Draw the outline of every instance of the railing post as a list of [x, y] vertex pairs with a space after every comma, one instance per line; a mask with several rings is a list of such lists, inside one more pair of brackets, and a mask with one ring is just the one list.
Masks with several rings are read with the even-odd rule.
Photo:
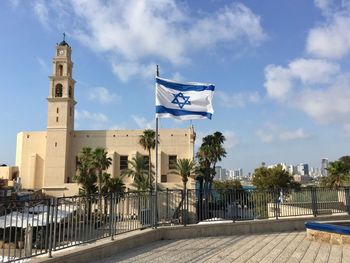
[[279, 204], [279, 192], [278, 190], [274, 190], [273, 195], [274, 195], [275, 203], [275, 210], [274, 208], [275, 216], [276, 220], [278, 220], [278, 216]]
[[[52, 258], [52, 248], [53, 238], [55, 238], [53, 234], [53, 228], [54, 214], [55, 208], [54, 210], [55, 203], [55, 199], [51, 198], [50, 199], [49, 204], [48, 215], [49, 215], [48, 217], [52, 219], [49, 222], [48, 220], [49, 228], [49, 258]], [[50, 211], [52, 210], [52, 212]], [[51, 208], [52, 206], [52, 209]]]
[[314, 187], [312, 187], [310, 188], [311, 192], [312, 208], [313, 213], [314, 217], [316, 217], [318, 213], [317, 208], [317, 195], [316, 188]]
[[197, 204], [198, 203], [197, 216], [197, 220], [199, 223], [202, 219], [202, 210], [203, 196], [202, 189], [199, 189], [198, 192], [198, 200]]
[[345, 207], [348, 214], [350, 215], [350, 188], [348, 187], [347, 187], [344, 189], [345, 193]]
[[109, 221], [110, 232], [111, 240], [114, 240], [114, 232], [113, 225], [115, 216], [114, 215], [114, 193], [111, 193], [110, 196], [110, 204], [109, 219], [110, 223]]
[[186, 190], [186, 194], [185, 192], [186, 196], [186, 219], [185, 217], [186, 221], [186, 225], [187, 224], [189, 211], [188, 199], [189, 201], [188, 194], [189, 192], [187, 188]]
[[168, 220], [170, 218], [169, 213], [169, 190], [170, 189], [166, 188], [166, 219]]

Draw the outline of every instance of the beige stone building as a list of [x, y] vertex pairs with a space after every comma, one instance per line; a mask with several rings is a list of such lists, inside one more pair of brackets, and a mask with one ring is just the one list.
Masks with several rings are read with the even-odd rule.
[[[149, 154], [138, 144], [139, 138], [144, 130], [114, 130], [92, 131], [80, 131], [74, 130], [74, 114], [76, 102], [75, 97], [75, 81], [72, 74], [73, 64], [71, 57], [71, 47], [63, 40], [56, 48], [52, 63], [52, 74], [49, 78], [48, 110], [47, 131], [21, 132], [17, 135], [16, 160], [23, 189], [42, 189], [48, 194], [57, 196], [77, 194], [78, 186], [73, 180], [76, 170], [76, 158], [83, 147], [104, 147], [112, 159], [112, 164], [108, 171], [113, 176], [119, 176], [121, 171], [127, 167], [129, 160], [138, 153], [145, 155]], [[160, 130], [158, 181], [163, 188], [182, 188], [181, 178], [177, 175], [169, 174], [169, 163], [178, 158], [192, 158], [194, 153], [194, 147], [195, 134], [192, 128], [184, 129]], [[132, 178], [124, 178], [127, 186], [131, 183]], [[153, 150], [152, 162], [154, 163], [155, 155]], [[194, 182], [190, 181], [189, 186]]]

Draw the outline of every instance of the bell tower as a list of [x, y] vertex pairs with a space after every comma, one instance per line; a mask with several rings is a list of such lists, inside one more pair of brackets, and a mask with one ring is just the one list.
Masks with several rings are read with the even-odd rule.
[[44, 189], [54, 188], [58, 190], [65, 183], [69, 181], [69, 176], [66, 171], [69, 171], [70, 149], [71, 137], [74, 130], [74, 110], [76, 102], [74, 99], [74, 89], [75, 81], [72, 77], [72, 73], [73, 63], [71, 59], [71, 48], [65, 40], [65, 34], [63, 34], [63, 41], [56, 45], [55, 54], [53, 58], [52, 69], [52, 74], [49, 78], [50, 84], [48, 100], [48, 117], [47, 126], [46, 149], [45, 171], [44, 180]]

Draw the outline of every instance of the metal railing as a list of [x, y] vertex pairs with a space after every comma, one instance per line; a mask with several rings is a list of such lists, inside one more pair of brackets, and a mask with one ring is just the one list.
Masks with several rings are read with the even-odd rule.
[[157, 199], [154, 192], [127, 192], [122, 194], [114, 193], [104, 196], [97, 195], [50, 198], [28, 201], [8, 201], [0, 202], [0, 262], [9, 262], [46, 253], [50, 256], [54, 251], [108, 237], [113, 239], [115, 235], [139, 229], [164, 225], [181, 224], [185, 225], [204, 221], [227, 220], [231, 221], [288, 217], [307, 215], [319, 216], [323, 214], [350, 213], [350, 188], [333, 189], [317, 188], [306, 188], [298, 191], [292, 190], [265, 191], [223, 190], [200, 191], [196, 190], [168, 190], [158, 191]]
[[188, 190], [186, 197], [188, 201], [185, 211], [190, 215], [186, 216], [191, 220], [186, 223], [197, 223], [201, 221], [230, 220], [234, 221], [241, 220], [261, 219], [300, 216], [311, 215], [315, 216], [342, 213], [350, 213], [350, 187], [336, 189], [309, 187], [311, 188], [303, 188], [299, 190], [286, 189], [273, 191], [249, 190], [212, 190], [208, 192], [196, 190]]

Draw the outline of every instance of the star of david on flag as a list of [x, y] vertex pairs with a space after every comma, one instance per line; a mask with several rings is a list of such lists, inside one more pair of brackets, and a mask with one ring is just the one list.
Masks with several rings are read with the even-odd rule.
[[200, 119], [206, 118], [211, 119], [214, 112], [212, 104], [212, 100], [215, 86], [211, 84], [199, 83], [180, 83], [165, 79], [156, 77], [156, 118], [176, 118], [181, 120]]

